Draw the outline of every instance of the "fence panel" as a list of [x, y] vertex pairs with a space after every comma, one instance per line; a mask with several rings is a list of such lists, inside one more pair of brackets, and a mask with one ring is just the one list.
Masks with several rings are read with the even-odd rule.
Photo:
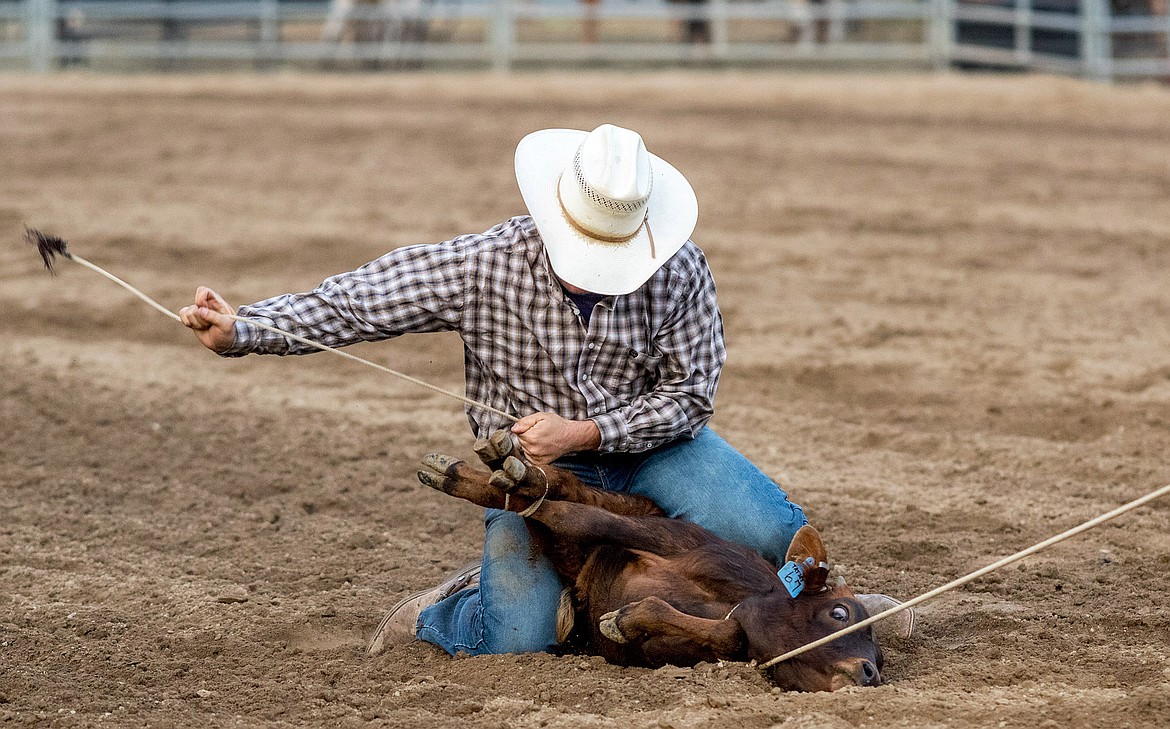
[[953, 64], [1020, 67], [1079, 74], [1100, 80], [1131, 76], [1169, 76], [1170, 19], [1160, 14], [1115, 15], [1106, 0], [331, 0], [0, 0], [0, 59], [41, 72], [75, 64], [130, 69], [161, 63], [167, 68], [185, 68], [207, 63], [328, 67], [382, 67], [457, 64], [507, 69], [519, 64], [732, 64], [806, 62], [837, 64], [896, 63], [943, 69]]
[[[1102, 81], [1134, 76], [1170, 78], [1170, 61], [1167, 57], [1167, 48], [1170, 44], [1170, 16], [1152, 14], [1154, 5], [1136, 3], [1138, 15], [1123, 15], [1107, 0], [958, 0], [952, 16], [958, 37], [951, 58], [961, 64], [1025, 68], [1076, 74]], [[1133, 12], [1134, 3], [1125, 3], [1126, 12]]]
[[40, 71], [71, 64], [114, 60], [318, 62], [472, 62], [505, 69], [516, 63], [611, 62], [743, 62], [796, 59], [852, 61], [878, 59], [922, 62], [931, 59], [929, 39], [935, 18], [934, 0], [706, 0], [674, 4], [661, 0], [605, 0], [591, 4], [562, 0], [385, 0], [381, 3], [314, 0], [27, 0], [21, 3], [0, 0], [0, 22], [24, 26], [19, 40], [0, 39], [0, 55], [26, 57], [30, 68]]

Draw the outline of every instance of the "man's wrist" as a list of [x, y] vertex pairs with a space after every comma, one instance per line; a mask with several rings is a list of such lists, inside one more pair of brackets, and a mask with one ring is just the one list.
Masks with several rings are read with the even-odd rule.
[[233, 325], [233, 339], [229, 346], [216, 352], [222, 357], [238, 357], [252, 352], [255, 347], [255, 332], [260, 330], [250, 326], [244, 321], [236, 320]]
[[595, 422], [591, 420], [586, 420], [582, 421], [577, 421], [577, 428], [579, 432], [577, 439], [578, 448], [575, 450], [584, 451], [597, 451], [601, 444], [601, 437], [600, 430]]

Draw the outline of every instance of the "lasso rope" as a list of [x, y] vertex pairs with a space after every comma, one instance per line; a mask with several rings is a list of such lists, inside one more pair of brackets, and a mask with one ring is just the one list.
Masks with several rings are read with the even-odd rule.
[[[511, 422], [518, 422], [517, 417], [481, 402], [436, 386], [406, 374], [324, 344], [309, 339], [256, 320], [232, 314], [221, 314], [225, 317], [273, 332], [298, 342], [354, 361], [440, 394], [462, 401], [466, 404], [501, 416]], [[26, 239], [36, 246], [49, 272], [54, 273], [54, 257], [58, 255], [100, 274], [131, 293], [159, 312], [181, 323], [180, 317], [137, 288], [100, 267], [75, 254], [69, 252], [65, 241], [58, 237], [45, 234], [26, 227]]]
[[1100, 525], [1154, 500], [1170, 493], [1170, 483], [1157, 490], [1030, 547], [896, 606], [822, 638], [776, 657], [758, 666], [762, 670], [827, 644], [841, 637], [857, 631], [970, 582], [977, 578], [1006, 566], [1064, 540]]

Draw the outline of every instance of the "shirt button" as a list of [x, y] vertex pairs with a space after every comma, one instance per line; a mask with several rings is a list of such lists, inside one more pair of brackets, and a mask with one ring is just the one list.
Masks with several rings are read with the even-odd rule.
[[591, 342], [588, 344], [588, 348], [591, 350], [595, 348], [595, 343]]
[[612, 446], [610, 446], [605, 449], [607, 453], [608, 452], [612, 452], [614, 451], [614, 447]]
[[590, 378], [588, 374], [582, 376], [583, 381], [589, 381]]

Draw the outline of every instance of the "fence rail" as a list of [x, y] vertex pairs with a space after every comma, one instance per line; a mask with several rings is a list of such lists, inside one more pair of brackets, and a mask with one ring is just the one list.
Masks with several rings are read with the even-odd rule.
[[941, 67], [957, 63], [1044, 69], [1104, 80], [1132, 76], [1170, 78], [1170, 19], [1165, 15], [1114, 15], [1107, 0], [675, 0], [436, 0], [175, 0], [0, 0], [0, 60], [43, 73], [74, 64], [224, 62], [260, 64], [481, 64], [503, 69], [519, 64], [647, 62], [656, 63], [739, 63], [809, 61], [824, 63], [886, 62]]

